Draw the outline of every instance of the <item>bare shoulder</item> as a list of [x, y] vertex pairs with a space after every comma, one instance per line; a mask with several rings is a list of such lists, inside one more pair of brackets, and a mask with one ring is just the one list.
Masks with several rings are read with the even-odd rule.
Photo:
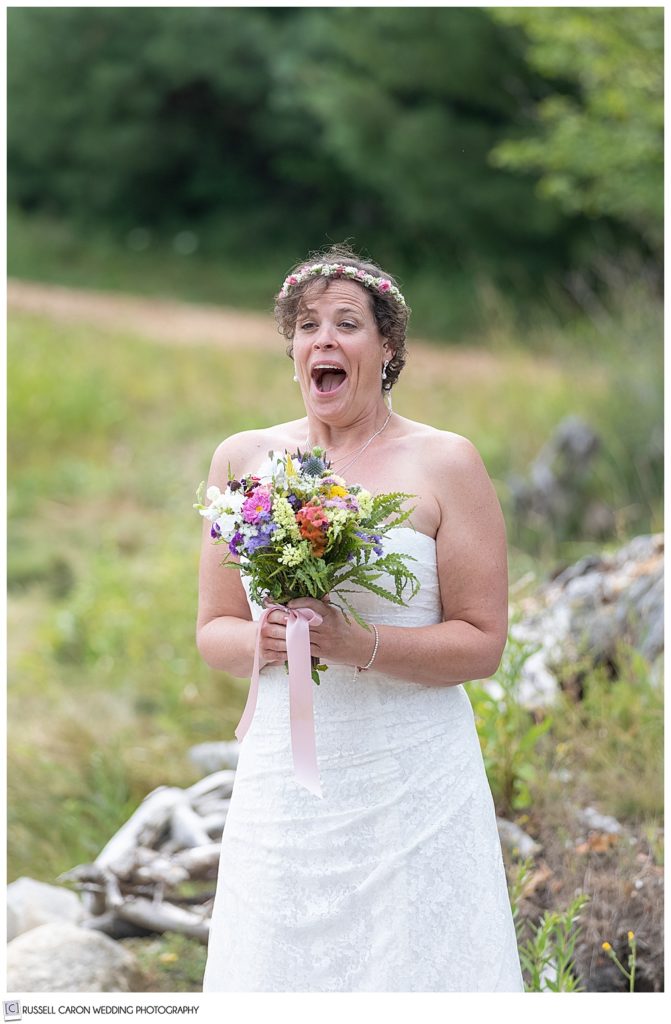
[[443, 519], [448, 519], [459, 513], [472, 514], [481, 510], [486, 506], [493, 510], [498, 504], [495, 489], [481, 454], [475, 443], [466, 436], [453, 432], [436, 430], [430, 440], [430, 448], [436, 473], [434, 479], [440, 481], [438, 497]]
[[463, 474], [475, 470], [484, 470], [484, 464], [481, 455], [474, 443], [467, 437], [452, 431], [439, 429], [427, 424], [404, 418], [405, 433], [409, 443], [409, 448], [415, 456], [421, 453], [423, 457], [421, 461], [433, 478], [438, 470], [441, 475]]
[[263, 460], [267, 453], [264, 444], [266, 430], [242, 430], [225, 438], [217, 445], [212, 458], [212, 464], [210, 468], [210, 482], [222, 487], [228, 479], [228, 468], [237, 477], [243, 476], [247, 473], [252, 472]]
[[228, 479], [229, 467], [234, 476], [240, 477], [255, 470], [263, 461], [271, 450], [279, 450], [293, 443], [294, 437], [300, 437], [300, 426], [303, 421], [292, 421], [271, 426], [237, 432], [223, 439], [215, 450], [211, 460], [210, 482], [223, 486]]
[[485, 470], [484, 462], [476, 445], [466, 436], [450, 431], [436, 430], [432, 428], [430, 439], [432, 457], [438, 460], [441, 468], [444, 472], [460, 474]]
[[440, 523], [437, 533], [438, 555], [454, 569], [460, 557], [457, 552], [470, 551], [469, 558], [476, 565], [479, 558], [485, 558], [492, 565], [504, 565], [506, 560], [505, 551], [506, 542], [504, 517], [494, 485], [478, 448], [468, 437], [452, 432], [435, 430], [428, 441], [427, 448], [434, 466], [434, 493], [440, 508]]

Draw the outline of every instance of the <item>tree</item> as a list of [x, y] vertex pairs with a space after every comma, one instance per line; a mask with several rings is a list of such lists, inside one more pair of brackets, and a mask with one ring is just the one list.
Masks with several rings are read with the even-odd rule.
[[502, 169], [540, 172], [538, 194], [556, 202], [569, 215], [584, 214], [591, 218], [608, 216], [632, 228], [653, 251], [662, 254], [663, 225], [663, 9], [652, 7], [588, 8], [532, 7], [490, 9], [491, 17], [503, 24], [522, 27], [528, 39], [527, 59], [532, 67], [546, 79], [549, 91], [534, 106], [536, 132], [499, 142], [492, 150], [491, 164]]

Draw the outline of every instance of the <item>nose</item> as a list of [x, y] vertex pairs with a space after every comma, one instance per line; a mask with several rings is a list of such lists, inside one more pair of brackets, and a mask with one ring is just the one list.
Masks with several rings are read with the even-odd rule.
[[330, 349], [334, 347], [336, 343], [333, 337], [333, 329], [327, 325], [324, 325], [314, 339], [313, 346], [316, 349]]

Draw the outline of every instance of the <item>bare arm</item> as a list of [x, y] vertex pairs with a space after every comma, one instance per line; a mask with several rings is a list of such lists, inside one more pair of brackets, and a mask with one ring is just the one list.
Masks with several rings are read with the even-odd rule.
[[[239, 572], [220, 564], [227, 554], [227, 545], [214, 543], [210, 534], [211, 523], [204, 517], [199, 572], [199, 598], [196, 637], [197, 647], [205, 662], [212, 668], [222, 670], [241, 678], [249, 678], [252, 674], [258, 623], [253, 620]], [[253, 471], [260, 460], [259, 431], [247, 431], [232, 436], [221, 443], [213, 455], [207, 486], [215, 484], [223, 491], [227, 485], [229, 461], [234, 473], [241, 475]], [[286, 654], [284, 617], [282, 613], [273, 611], [264, 627], [260, 653], [260, 667], [270, 663], [285, 661]], [[230, 560], [239, 561], [234, 555]]]
[[[488, 677], [496, 671], [507, 640], [508, 612], [508, 580], [505, 524], [496, 493], [478, 451], [468, 439], [458, 436], [447, 444], [443, 434], [436, 442], [431, 458], [441, 481], [440, 501], [442, 517], [436, 540], [436, 554], [444, 622], [418, 627], [378, 626], [380, 644], [372, 667], [389, 675], [428, 685], [445, 686]], [[362, 666], [368, 662], [374, 647], [374, 634], [358, 624], [346, 625], [340, 612], [310, 598], [289, 602], [290, 606], [305, 605], [316, 608], [324, 617], [324, 624], [310, 629], [311, 653], [333, 662]]]
[[498, 667], [507, 640], [508, 622], [508, 576], [505, 525], [497, 495], [478, 451], [467, 438], [459, 438], [437, 462], [441, 469], [441, 504], [443, 515], [436, 539], [438, 572], [444, 618], [443, 623], [422, 627], [379, 626], [380, 646], [373, 665], [377, 670], [430, 685], [450, 685], [491, 676]]

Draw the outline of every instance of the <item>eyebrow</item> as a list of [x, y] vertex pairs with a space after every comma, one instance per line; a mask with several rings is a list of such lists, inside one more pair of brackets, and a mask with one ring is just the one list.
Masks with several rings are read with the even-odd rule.
[[[355, 307], [346, 305], [336, 307], [335, 313], [350, 312], [361, 315], [361, 311]], [[309, 312], [316, 312], [316, 307], [312, 305], [307, 305], [301, 308], [300, 315]]]

